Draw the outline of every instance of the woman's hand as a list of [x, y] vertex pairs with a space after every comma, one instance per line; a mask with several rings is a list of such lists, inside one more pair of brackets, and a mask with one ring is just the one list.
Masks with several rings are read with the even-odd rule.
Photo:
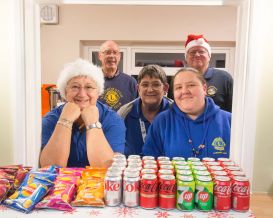
[[84, 120], [85, 125], [93, 124], [94, 123], [98, 121], [99, 121], [99, 112], [97, 107], [95, 106], [97, 105], [90, 105], [88, 106], [82, 110], [81, 115], [83, 122]]
[[69, 103], [66, 103], [62, 111], [60, 118], [68, 120], [74, 123], [74, 121], [78, 119], [80, 117], [81, 113], [80, 107], [76, 104], [72, 102], [67, 102]]

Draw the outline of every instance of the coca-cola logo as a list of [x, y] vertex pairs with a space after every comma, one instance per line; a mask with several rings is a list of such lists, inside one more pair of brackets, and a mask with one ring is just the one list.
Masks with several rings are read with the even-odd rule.
[[124, 191], [127, 192], [135, 192], [139, 191], [139, 183], [137, 182], [133, 183], [124, 183]]
[[217, 193], [229, 195], [231, 194], [231, 187], [229, 186], [215, 185], [214, 188], [214, 192]]
[[157, 181], [154, 181], [156, 182], [150, 183], [141, 182], [140, 186], [141, 192], [152, 193], [156, 193], [158, 190], [158, 185]]
[[193, 200], [193, 196], [194, 196], [192, 192], [187, 191], [185, 192], [184, 192], [182, 196], [183, 200], [187, 202], [191, 202]]
[[233, 193], [237, 193], [243, 195], [248, 195], [249, 193], [249, 186], [239, 185], [235, 185], [237, 184], [233, 185], [232, 190]]
[[176, 191], [176, 186], [175, 182], [174, 184], [168, 184], [160, 183], [159, 186], [159, 192], [171, 193], [175, 193]]
[[120, 183], [119, 183], [108, 181], [105, 182], [105, 188], [104, 186], [105, 190], [110, 191], [119, 191], [120, 187]]
[[198, 193], [198, 199], [202, 202], [207, 202], [209, 199], [209, 193], [201, 191]]

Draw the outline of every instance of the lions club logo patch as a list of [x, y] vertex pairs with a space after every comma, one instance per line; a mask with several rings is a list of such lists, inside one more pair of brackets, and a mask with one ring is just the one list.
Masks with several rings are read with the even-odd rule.
[[214, 96], [217, 92], [217, 88], [214, 86], [209, 86], [207, 89], [207, 95], [211, 97], [212, 96]]
[[226, 145], [222, 138], [220, 137], [218, 137], [214, 139], [212, 143], [212, 147], [213, 146], [215, 150], [222, 152], [225, 150]]
[[119, 90], [118, 90], [114, 88], [110, 88], [105, 90], [104, 98], [106, 102], [110, 107], [114, 107], [120, 100], [120, 99], [122, 96], [122, 95]]

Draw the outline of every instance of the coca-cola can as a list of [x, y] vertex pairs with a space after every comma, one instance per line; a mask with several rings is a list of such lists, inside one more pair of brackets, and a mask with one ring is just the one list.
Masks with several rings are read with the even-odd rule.
[[249, 210], [250, 196], [250, 185], [249, 180], [247, 177], [235, 176], [232, 181], [232, 209], [236, 211], [243, 212], [247, 211]]
[[214, 209], [218, 211], [226, 211], [230, 210], [231, 206], [231, 181], [229, 177], [225, 176], [215, 176], [214, 181]]
[[153, 209], [157, 207], [158, 205], [158, 183], [157, 176], [154, 174], [144, 174], [141, 179], [140, 182], [140, 205], [142, 208], [149, 209]]
[[172, 170], [164, 169], [160, 169], [158, 172], [159, 177], [161, 175], [173, 175], [173, 171]]
[[221, 166], [209, 166], [208, 169], [210, 172], [213, 171], [222, 171], [225, 169]]
[[145, 165], [144, 164], [143, 169], [154, 169], [157, 173], [158, 169], [156, 164], [148, 164], [150, 165]]
[[140, 179], [138, 171], [137, 173], [135, 173], [132, 172], [125, 175], [124, 174], [123, 181], [123, 204], [128, 207], [134, 207], [139, 206], [139, 185]]
[[145, 165], [149, 165], [153, 164], [157, 165], [157, 164], [156, 160], [143, 160], [143, 164]]
[[119, 172], [107, 172], [104, 182], [104, 196], [105, 202], [107, 206], [116, 206], [120, 204], [121, 202], [122, 184], [122, 178]]
[[217, 176], [228, 176], [227, 172], [225, 171], [213, 171], [209, 172], [211, 173], [212, 180], [213, 179]]
[[160, 175], [159, 178], [159, 208], [167, 210], [174, 209], [176, 205], [176, 183], [175, 176], [171, 175]]
[[142, 158], [143, 162], [145, 160], [154, 160], [156, 159], [152, 156], [143, 156]]
[[159, 160], [158, 162], [159, 166], [164, 165], [172, 165], [172, 162], [169, 160]]
[[229, 175], [232, 180], [235, 176], [240, 176], [245, 177], [246, 176], [244, 172], [240, 171], [231, 171], [230, 170]]
[[218, 158], [217, 161], [220, 162], [232, 162], [232, 160], [228, 158]]
[[165, 160], [163, 161], [167, 160], [170, 160], [170, 158], [166, 156], [160, 156], [156, 159], [159, 161]]
[[206, 157], [202, 158], [202, 161], [205, 162], [214, 162], [216, 160], [213, 158], [209, 157]]
[[142, 169], [141, 172], [141, 176], [145, 174], [156, 174], [156, 171], [153, 169]]

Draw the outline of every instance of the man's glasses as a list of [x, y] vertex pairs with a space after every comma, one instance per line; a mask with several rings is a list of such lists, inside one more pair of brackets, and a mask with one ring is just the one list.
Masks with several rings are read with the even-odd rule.
[[161, 89], [161, 88], [163, 84], [164, 83], [150, 83], [152, 84], [146, 83], [140, 83], [140, 86], [141, 88], [146, 90], [150, 87], [152, 88], [150, 89], [156, 90], [156, 91]]
[[114, 54], [112, 55], [116, 56], [120, 54], [120, 52], [116, 50], [106, 50], [101, 52], [103, 53], [103, 54], [108, 56], [109, 55]]
[[91, 85], [82, 86], [78, 85], [72, 85], [67, 87], [73, 92], [76, 93], [80, 92], [81, 89], [84, 89], [87, 93], [91, 93], [92, 91], [96, 89], [96, 87]]
[[190, 56], [194, 56], [198, 54], [197, 53], [200, 55], [203, 55], [207, 53], [207, 51], [203, 50], [192, 50], [194, 51], [190, 51], [189, 54]]

